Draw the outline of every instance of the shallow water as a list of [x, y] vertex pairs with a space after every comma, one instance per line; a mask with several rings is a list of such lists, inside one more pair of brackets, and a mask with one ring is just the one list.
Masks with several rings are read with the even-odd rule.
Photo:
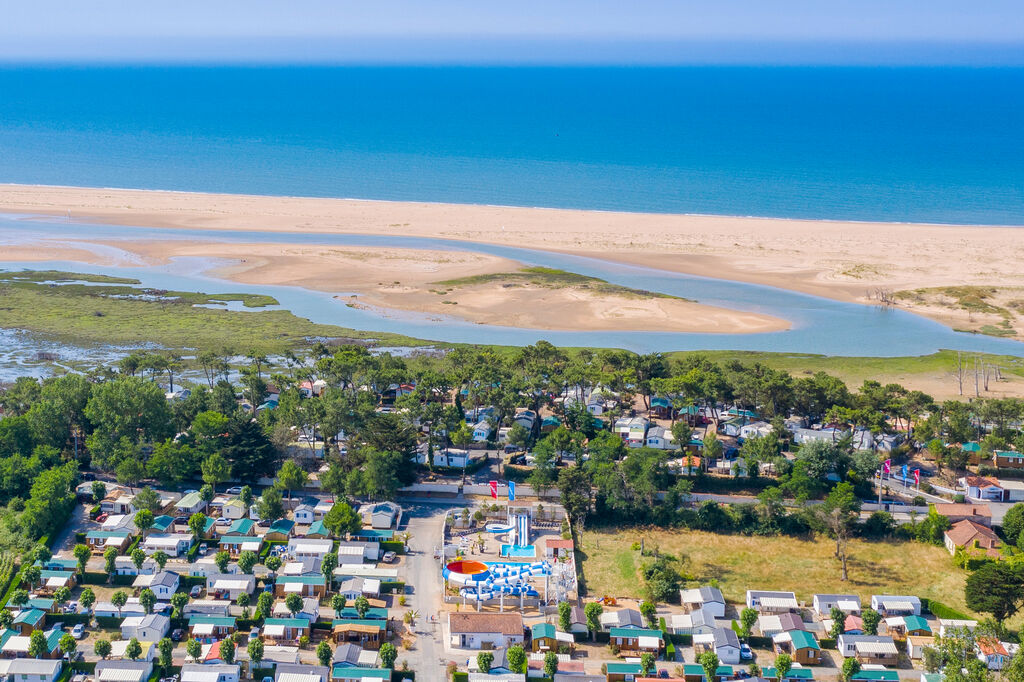
[[1024, 356], [1024, 342], [957, 332], [938, 323], [904, 311], [835, 301], [772, 287], [686, 275], [575, 256], [510, 247], [434, 239], [387, 236], [229, 231], [197, 231], [82, 224], [58, 220], [0, 216], [0, 243], [22, 243], [45, 238], [64, 240], [101, 239], [106, 241], [178, 239], [468, 250], [491, 254], [533, 265], [556, 268], [604, 279], [612, 283], [689, 298], [705, 304], [773, 315], [791, 321], [791, 330], [756, 334], [698, 334], [630, 331], [596, 332], [535, 330], [477, 324], [443, 316], [391, 311], [385, 315], [348, 307], [333, 296], [349, 292], [317, 292], [294, 287], [244, 284], [218, 279], [205, 273], [216, 263], [204, 258], [179, 258], [166, 265], [139, 267], [110, 267], [63, 261], [6, 263], [3, 269], [53, 269], [137, 278], [146, 287], [212, 293], [256, 293], [274, 296], [285, 309], [315, 322], [368, 331], [389, 332], [438, 341], [490, 344], [525, 345], [544, 339], [561, 346], [619, 347], [641, 352], [681, 350], [734, 350], [779, 351], [854, 356], [900, 356], [929, 354], [940, 348]]

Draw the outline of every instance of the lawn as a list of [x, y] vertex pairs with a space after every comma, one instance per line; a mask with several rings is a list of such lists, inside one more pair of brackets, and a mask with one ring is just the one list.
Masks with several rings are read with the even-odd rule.
[[685, 569], [703, 583], [716, 578], [727, 600], [737, 603], [744, 601], [746, 589], [795, 591], [799, 600], [810, 604], [814, 593], [857, 593], [865, 604], [873, 593], [910, 594], [937, 600], [967, 614], [963, 590], [966, 574], [952, 565], [950, 556], [944, 548], [912, 542], [895, 543], [854, 541], [850, 543], [849, 581], [841, 582], [839, 562], [833, 557], [834, 544], [827, 539], [809, 541], [788, 537], [752, 537], [683, 530], [634, 529], [615, 532], [589, 531], [584, 534], [581, 551], [584, 558], [582, 567], [589, 597], [608, 595], [622, 598], [640, 596], [640, 552], [630, 547], [643, 538], [646, 549], [686, 557]]

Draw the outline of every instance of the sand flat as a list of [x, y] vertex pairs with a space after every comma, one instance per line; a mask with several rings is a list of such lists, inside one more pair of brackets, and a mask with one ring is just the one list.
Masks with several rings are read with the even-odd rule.
[[[845, 301], [876, 303], [880, 294], [911, 289], [956, 285], [1024, 287], [1024, 229], [1015, 227], [842, 222], [590, 211], [466, 205], [37, 186], [0, 185], [0, 211], [72, 216], [77, 220], [172, 228], [374, 234], [454, 239], [571, 253], [685, 273], [775, 286]], [[971, 328], [974, 315], [954, 308], [941, 311], [906, 300], [898, 305], [957, 327]], [[1024, 331], [1020, 318], [1012, 323]]]
[[[499, 281], [454, 287], [437, 284], [451, 279], [515, 272], [524, 267], [520, 262], [475, 252], [399, 248], [340, 247], [316, 245], [167, 240], [111, 241], [76, 241], [74, 249], [59, 240], [41, 240], [31, 247], [38, 259], [65, 259], [91, 263], [107, 263], [111, 252], [123, 251], [127, 257], [118, 265], [164, 264], [177, 257], [203, 257], [220, 262], [209, 274], [241, 283], [296, 286], [336, 294], [349, 305], [382, 311], [407, 311], [441, 317], [453, 317], [476, 323], [543, 330], [602, 331], [622, 329], [717, 333], [753, 333], [785, 330], [790, 326], [787, 321], [766, 315], [731, 310], [673, 298], [593, 292], [578, 287], [508, 286]], [[0, 260], [24, 260], [25, 250], [0, 251]], [[91, 243], [98, 249], [95, 253], [87, 250]]]

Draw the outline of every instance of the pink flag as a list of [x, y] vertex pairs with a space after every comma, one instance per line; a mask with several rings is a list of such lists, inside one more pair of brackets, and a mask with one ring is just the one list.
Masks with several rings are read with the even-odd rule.
[[887, 459], [884, 463], [883, 468], [884, 473], [888, 474], [891, 473], [891, 459]]
[[489, 482], [490, 491], [492, 498], [497, 499], [497, 491], [498, 483], [495, 479]]

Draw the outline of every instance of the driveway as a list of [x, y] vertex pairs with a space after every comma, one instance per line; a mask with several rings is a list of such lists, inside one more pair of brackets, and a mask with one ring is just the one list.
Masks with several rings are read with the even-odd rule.
[[443, 670], [447, 663], [442, 642], [439, 618], [442, 604], [442, 582], [437, 560], [433, 559], [435, 548], [439, 547], [445, 513], [448, 509], [463, 506], [451, 501], [439, 501], [430, 504], [412, 503], [405, 501], [406, 530], [411, 534], [405, 564], [405, 578], [412, 591], [407, 597], [408, 605], [420, 614], [413, 627], [416, 638], [415, 648], [409, 651], [399, 651], [398, 662], [406, 660], [413, 671]]

